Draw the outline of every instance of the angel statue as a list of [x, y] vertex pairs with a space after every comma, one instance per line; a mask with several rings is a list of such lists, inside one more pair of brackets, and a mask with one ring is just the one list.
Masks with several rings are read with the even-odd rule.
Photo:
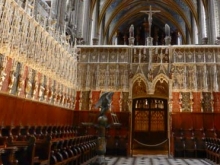
[[110, 108], [112, 97], [114, 93], [115, 92], [106, 92], [102, 94], [102, 95], [96, 104], [95, 108], [99, 108], [100, 106], [101, 110], [99, 116], [101, 116], [105, 115], [105, 114], [108, 110]]

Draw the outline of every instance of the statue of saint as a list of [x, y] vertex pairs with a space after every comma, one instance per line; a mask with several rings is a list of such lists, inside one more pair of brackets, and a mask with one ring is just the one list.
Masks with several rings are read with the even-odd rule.
[[134, 25], [132, 24], [129, 29], [129, 36], [130, 38], [134, 37]]

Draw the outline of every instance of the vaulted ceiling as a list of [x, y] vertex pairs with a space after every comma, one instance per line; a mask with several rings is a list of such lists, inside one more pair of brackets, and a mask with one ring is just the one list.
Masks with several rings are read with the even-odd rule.
[[[166, 23], [171, 27], [171, 31], [178, 31], [182, 36], [184, 42], [186, 42], [186, 31], [191, 38], [193, 32], [192, 25], [192, 17], [199, 28], [199, 19], [197, 7], [197, 0], [100, 0], [100, 5], [98, 27], [100, 28], [103, 20], [105, 20], [104, 31], [104, 36], [108, 35], [110, 40], [117, 31], [127, 31], [132, 23], [136, 29], [144, 24], [144, 19], [148, 18], [147, 14], [139, 11], [145, 11], [149, 9], [151, 5], [152, 10], [159, 10], [160, 12], [153, 14], [153, 19], [152, 24], [162, 30], [163, 30]], [[201, 0], [204, 6], [206, 10], [207, 7], [207, 0]], [[94, 9], [94, 7], [97, 0], [92, 0], [92, 12]]]

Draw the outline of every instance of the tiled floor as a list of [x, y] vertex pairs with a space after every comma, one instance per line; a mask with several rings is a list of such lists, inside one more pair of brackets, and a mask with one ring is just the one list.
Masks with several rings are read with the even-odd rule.
[[169, 158], [165, 155], [151, 155], [147, 156], [143, 155], [144, 156], [138, 155], [140, 156], [126, 157], [105, 157], [105, 161], [106, 160], [108, 165], [213, 165], [203, 159], [177, 159]]

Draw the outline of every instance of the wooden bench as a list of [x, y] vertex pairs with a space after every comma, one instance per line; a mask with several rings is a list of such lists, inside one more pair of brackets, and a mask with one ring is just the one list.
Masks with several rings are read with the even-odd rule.
[[79, 136], [75, 136], [75, 131], [73, 127], [69, 126], [15, 126], [9, 126], [5, 127], [1, 126], [0, 131], [0, 163], [6, 164], [21, 165], [53, 165], [82, 164], [91, 160], [96, 156], [96, 141], [97, 137], [92, 135]]

